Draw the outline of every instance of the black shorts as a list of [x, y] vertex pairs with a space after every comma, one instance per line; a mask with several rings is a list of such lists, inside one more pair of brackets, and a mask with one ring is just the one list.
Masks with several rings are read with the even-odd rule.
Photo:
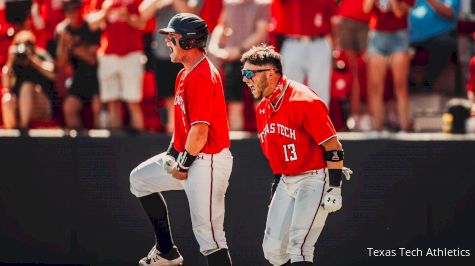
[[224, 64], [224, 82], [225, 96], [227, 101], [243, 101], [243, 91], [246, 85], [242, 82], [241, 67], [242, 63], [238, 60], [236, 61], [228, 62]]
[[183, 68], [182, 64], [174, 63], [171, 62], [170, 59], [165, 60], [163, 59], [159, 59], [155, 57], [154, 60], [155, 76], [156, 80], [157, 94], [159, 98], [166, 98], [173, 97], [174, 95], [175, 81], [179, 71]]
[[12, 93], [18, 96], [21, 87], [24, 82], [30, 82], [34, 84], [35, 85], [40, 85], [43, 91], [51, 101], [55, 99], [56, 93], [55, 89], [54, 88], [54, 83], [46, 78], [32, 79], [25, 78], [25, 79], [20, 78], [15, 81], [15, 83], [12, 88]]
[[87, 105], [91, 104], [92, 100], [95, 95], [99, 95], [99, 84], [96, 75], [96, 79], [92, 78], [83, 78], [85, 77], [74, 78], [74, 79], [68, 91], [68, 95], [72, 95], [78, 97], [83, 103], [83, 104]]

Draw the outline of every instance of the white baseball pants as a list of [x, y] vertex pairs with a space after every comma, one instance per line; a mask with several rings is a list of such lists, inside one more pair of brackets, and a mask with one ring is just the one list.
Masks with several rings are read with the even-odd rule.
[[130, 175], [131, 192], [137, 197], [141, 197], [149, 195], [156, 192], [175, 190], [184, 190], [187, 196], [190, 210], [193, 230], [195, 236], [199, 244], [201, 253], [206, 255], [218, 249], [227, 248], [227, 244], [225, 234], [223, 227], [225, 211], [225, 195], [228, 185], [229, 178], [232, 170], [233, 158], [229, 149], [224, 149], [220, 153], [214, 154], [206, 154], [200, 153], [190, 168], [187, 180], [177, 180], [167, 173], [161, 164], [161, 160], [167, 153], [162, 153], [151, 158], [143, 162], [133, 170]]
[[263, 249], [265, 258], [273, 265], [281, 265], [286, 263], [290, 258], [291, 262], [308, 261], [312, 262], [314, 254], [314, 246], [324, 226], [328, 213], [321, 207], [321, 203], [325, 189], [329, 185], [325, 177], [327, 176], [324, 170], [320, 169], [307, 172], [301, 175], [289, 176], [282, 176], [270, 205], [267, 218], [265, 233], [263, 241]]

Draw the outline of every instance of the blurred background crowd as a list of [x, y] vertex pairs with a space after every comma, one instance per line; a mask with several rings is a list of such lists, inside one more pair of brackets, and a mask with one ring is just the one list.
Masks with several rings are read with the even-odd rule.
[[475, 116], [475, 1], [471, 0], [0, 0], [0, 59], [2, 88], [0, 126], [5, 129], [54, 128], [79, 129], [107, 128], [114, 131], [141, 132], [173, 132], [173, 98], [175, 78], [182, 65], [169, 62], [169, 49], [157, 29], [164, 27], [172, 16], [180, 12], [197, 13], [208, 23], [210, 34], [207, 54], [222, 73], [227, 102], [230, 130], [255, 132], [254, 101], [242, 82], [240, 56], [251, 47], [264, 42], [273, 44], [282, 54], [284, 72], [289, 78], [310, 85], [328, 105], [331, 117], [338, 131], [373, 131], [416, 132], [439, 131], [466, 132], [465, 123]]

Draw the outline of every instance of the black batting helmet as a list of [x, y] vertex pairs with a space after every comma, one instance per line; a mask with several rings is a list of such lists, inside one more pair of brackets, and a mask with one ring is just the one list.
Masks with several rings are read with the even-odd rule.
[[179, 41], [179, 45], [186, 50], [193, 48], [204, 48], [206, 45], [208, 34], [208, 28], [206, 22], [198, 16], [190, 13], [178, 13], [170, 19], [167, 27], [159, 30], [159, 32], [163, 34], [174, 33], [178, 33], [182, 35], [182, 37]]

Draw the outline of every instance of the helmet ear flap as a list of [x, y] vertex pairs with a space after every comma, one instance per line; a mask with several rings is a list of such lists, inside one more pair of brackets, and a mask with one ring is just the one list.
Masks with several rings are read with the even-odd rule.
[[194, 47], [196, 40], [194, 39], [187, 39], [181, 38], [183, 39], [180, 39], [179, 43], [182, 49], [183, 48], [184, 50], [188, 50]]

